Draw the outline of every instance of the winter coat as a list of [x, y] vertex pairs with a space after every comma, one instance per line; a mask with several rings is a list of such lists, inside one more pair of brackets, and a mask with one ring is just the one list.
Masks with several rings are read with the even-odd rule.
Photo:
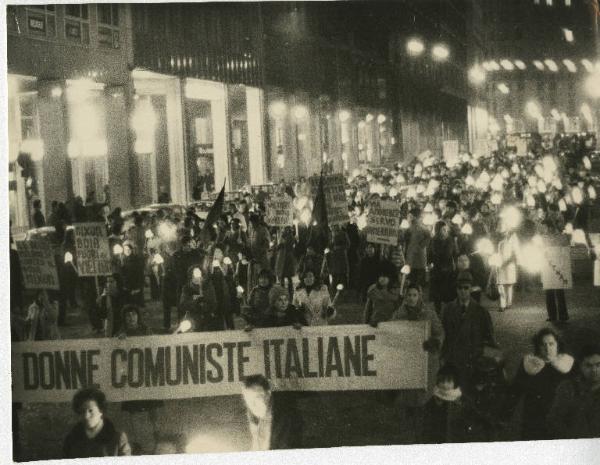
[[445, 339], [442, 351], [442, 356], [447, 363], [452, 363], [460, 372], [462, 385], [469, 384], [475, 361], [481, 356], [485, 345], [495, 346], [492, 321], [489, 312], [472, 299], [468, 303], [465, 313], [458, 300], [451, 303], [443, 310], [442, 322], [445, 333]]
[[252, 260], [258, 265], [259, 269], [265, 269], [269, 270], [270, 268], [268, 253], [270, 246], [270, 235], [268, 229], [263, 225], [249, 227], [249, 243]]
[[366, 256], [361, 259], [359, 266], [359, 277], [358, 282], [360, 291], [362, 295], [365, 295], [367, 291], [372, 285], [376, 283], [377, 279], [377, 275], [379, 271], [380, 261], [378, 257], [374, 255], [373, 257]]
[[529, 354], [524, 357], [511, 387], [512, 405], [521, 398], [523, 398], [522, 427], [521, 439], [528, 440], [543, 440], [552, 439], [546, 419], [559, 384], [569, 378], [574, 362], [574, 358], [567, 354], [559, 354], [556, 359], [548, 363], [533, 354]]
[[330, 275], [344, 277], [349, 275], [349, 268], [348, 251], [350, 244], [347, 234], [343, 230], [339, 230], [335, 235], [333, 239], [333, 246], [331, 252], [326, 256], [327, 262], [327, 268]]
[[401, 301], [401, 296], [399, 288], [381, 288], [378, 284], [374, 284], [367, 290], [367, 302], [365, 308], [365, 323], [370, 324], [375, 324], [389, 320], [398, 307]]
[[265, 316], [264, 323], [264, 328], [273, 327], [278, 327], [291, 326], [295, 324], [300, 324], [306, 327], [307, 323], [306, 318], [302, 311], [290, 304], [282, 315], [275, 307], [271, 306]]
[[425, 444], [456, 443], [465, 442], [467, 438], [467, 425], [465, 408], [461, 398], [451, 401], [441, 400], [436, 397], [432, 397], [425, 406], [424, 413], [423, 429], [420, 442]]
[[431, 235], [428, 229], [417, 223], [413, 223], [407, 231], [406, 242], [406, 262], [410, 265], [411, 269], [425, 269], [427, 260], [427, 248], [431, 239]]
[[434, 238], [431, 243], [429, 258], [429, 262], [433, 264], [431, 272], [431, 282], [430, 287], [431, 301], [450, 302], [456, 297], [456, 288], [454, 280], [455, 269], [454, 258], [456, 255], [456, 248], [454, 240], [451, 236], [445, 239]]
[[101, 431], [93, 438], [88, 438], [86, 434], [84, 424], [80, 422], [76, 424], [66, 437], [63, 447], [63, 459], [111, 456], [131, 456], [131, 449], [127, 436], [124, 432], [118, 432], [112, 422], [108, 419], [104, 418], [104, 424]]
[[269, 293], [272, 287], [272, 283], [271, 283], [266, 287], [257, 286], [253, 288], [250, 294], [247, 307], [242, 310], [242, 315], [247, 324], [257, 327], [263, 327], [265, 323], [265, 319], [268, 314], [270, 305], [269, 300]]
[[284, 234], [280, 242], [277, 247], [275, 266], [275, 274], [279, 277], [291, 277], [295, 275], [296, 271], [296, 261], [294, 252], [295, 240], [293, 234], [289, 235]]
[[600, 437], [600, 389], [591, 390], [589, 386], [581, 376], [576, 378], [564, 381], [558, 386], [554, 400], [549, 412], [547, 419], [550, 430], [555, 439], [567, 439], [596, 438]]
[[[412, 309], [404, 303], [391, 316], [390, 321], [429, 321], [431, 330], [430, 338], [438, 341], [440, 350], [441, 349], [444, 338], [444, 331], [442, 325], [436, 312], [428, 308], [424, 308], [422, 303], [418, 308]], [[420, 389], [410, 389], [400, 391], [396, 400], [400, 405], [407, 406], [420, 406], [428, 401], [433, 390], [437, 372], [439, 368], [439, 363], [440, 351], [435, 352], [430, 352], [428, 358], [428, 380], [429, 384], [426, 390]]]
[[294, 294], [293, 301], [293, 305], [298, 308], [303, 309], [308, 325], [313, 326], [328, 325], [328, 313], [332, 307], [332, 303], [329, 291], [326, 285], [322, 285], [317, 289], [308, 290], [305, 286], [298, 287]]

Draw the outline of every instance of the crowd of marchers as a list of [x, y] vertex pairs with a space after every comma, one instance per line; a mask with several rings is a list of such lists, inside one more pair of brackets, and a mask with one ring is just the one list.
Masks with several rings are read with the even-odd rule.
[[[551, 246], [569, 247], [576, 242], [587, 248], [591, 261], [596, 259], [588, 221], [596, 198], [589, 140], [582, 137], [532, 141], [526, 154], [519, 154], [501, 141], [498, 149], [484, 158], [462, 153], [452, 163], [439, 161], [427, 154], [395, 169], [357, 170], [347, 178], [348, 223], [328, 226], [326, 208], [303, 215], [303, 208], [323, 204], [304, 178], [292, 185], [281, 182], [270, 195], [292, 199], [297, 220], [283, 228], [265, 224], [268, 196], [247, 192], [229, 203], [220, 195], [205, 216], [195, 208], [175, 208], [170, 204], [126, 214], [89, 198], [87, 205], [54, 203], [47, 221], [36, 202], [32, 221], [46, 231], [55, 251], [60, 287], [57, 291], [24, 290], [17, 251], [11, 248], [11, 331], [14, 341], [58, 339], [70, 308], [86, 312], [94, 336], [125, 337], [188, 332], [234, 330], [236, 319], [244, 321], [243, 329], [326, 325], [338, 322], [340, 293], [364, 302], [364, 323], [376, 327], [383, 321], [424, 320], [431, 322], [431, 336], [422, 346], [430, 355], [430, 386], [423, 390], [387, 392], [381, 398], [398, 408], [401, 422], [411, 424], [415, 442], [437, 443], [500, 440], [518, 403], [523, 403], [521, 439], [600, 437], [600, 347], [590, 345], [573, 355], [563, 346], [559, 331], [569, 318], [564, 288], [544, 289], [548, 321], [557, 326], [543, 328], [534, 335], [531, 353], [525, 356], [514, 380], [506, 379], [501, 348], [495, 340], [492, 319], [483, 302], [496, 303], [498, 311], [511, 310], [515, 286], [536, 290], [539, 270], [530, 266], [536, 251]], [[296, 407], [296, 396], [272, 393], [268, 379], [253, 375], [244, 384], [251, 450], [302, 447], [302, 412]], [[73, 398], [73, 409], [82, 418], [65, 440], [64, 457], [80, 457], [131, 454], [152, 452], [147, 443], [121, 431], [104, 416], [107, 401], [100, 391], [83, 390]], [[106, 225], [114, 273], [99, 278], [78, 276], [76, 247], [71, 223], [101, 222]], [[367, 241], [369, 204], [375, 199], [396, 200], [402, 222], [394, 245], [380, 245]], [[135, 415], [148, 415], [155, 428], [160, 401], [123, 402], [123, 409]], [[161, 303], [163, 326], [151, 329], [144, 323], [141, 310], [149, 298]], [[183, 451], [185, 439], [157, 436], [155, 450]]]

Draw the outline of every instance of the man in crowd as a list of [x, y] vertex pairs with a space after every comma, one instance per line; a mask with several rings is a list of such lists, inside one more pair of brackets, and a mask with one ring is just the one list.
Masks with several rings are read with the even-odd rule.
[[600, 438], [600, 345], [586, 345], [582, 350], [580, 356], [580, 371], [579, 375], [562, 383], [558, 388], [547, 419], [550, 427], [557, 439]]
[[459, 372], [461, 386], [465, 388], [471, 378], [475, 362], [483, 354], [485, 346], [496, 347], [491, 317], [488, 311], [471, 298], [473, 279], [469, 272], [462, 272], [457, 278], [457, 299], [446, 307], [443, 312], [442, 321], [446, 338], [442, 350], [442, 356], [445, 362], [453, 364]]
[[431, 232], [422, 224], [422, 211], [418, 208], [412, 208], [409, 214], [410, 224], [405, 240], [406, 248], [406, 261], [410, 267], [409, 281], [422, 287], [425, 287], [427, 257], [427, 248], [431, 239]]
[[254, 375], [246, 378], [242, 390], [242, 397], [245, 405], [249, 431], [251, 439], [251, 450], [256, 451], [283, 449], [295, 449], [301, 447], [302, 433], [302, 420], [293, 401], [293, 394], [281, 393], [273, 394], [268, 380], [262, 375]]

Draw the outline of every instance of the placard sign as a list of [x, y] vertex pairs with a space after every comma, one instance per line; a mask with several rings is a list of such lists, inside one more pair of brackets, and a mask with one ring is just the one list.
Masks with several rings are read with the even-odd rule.
[[[348, 207], [345, 189], [345, 180], [344, 176], [340, 174], [323, 176], [323, 186], [327, 211], [328, 221], [329, 225], [341, 225], [347, 223], [349, 219], [348, 214]], [[318, 190], [319, 180], [320, 176], [310, 177], [311, 189], [312, 187], [313, 199]]]
[[541, 272], [541, 278], [544, 290], [555, 289], [571, 289], [573, 285], [572, 273], [571, 254], [570, 247], [545, 247], [543, 250], [543, 256], [544, 260]]
[[396, 246], [398, 243], [398, 237], [400, 229], [400, 204], [395, 201], [391, 201], [374, 200], [370, 204], [366, 230], [368, 243], [369, 242]]
[[77, 223], [73, 225], [74, 231], [78, 272], [79, 276], [103, 276], [113, 274], [112, 265], [108, 239], [105, 224], [99, 223]]
[[306, 327], [299, 331], [291, 327], [256, 329], [250, 331], [227, 331], [144, 337], [26, 342], [12, 344], [12, 368], [13, 402], [69, 402], [76, 391], [84, 386], [93, 386], [102, 390], [110, 401], [187, 398], [239, 394], [245, 377], [260, 373], [270, 380], [275, 390], [294, 391], [380, 390], [425, 389], [428, 382], [428, 354], [421, 345], [429, 338], [429, 321], [397, 321], [383, 323], [376, 328], [365, 325], [341, 325]]
[[270, 226], [283, 227], [293, 225], [294, 211], [292, 200], [289, 196], [284, 196], [280, 198], [272, 197], [266, 202], [266, 223]]
[[44, 289], [59, 290], [59, 282], [53, 248], [49, 240], [42, 238], [37, 238], [26, 241], [17, 241], [16, 246], [19, 257], [24, 285], [28, 289]]

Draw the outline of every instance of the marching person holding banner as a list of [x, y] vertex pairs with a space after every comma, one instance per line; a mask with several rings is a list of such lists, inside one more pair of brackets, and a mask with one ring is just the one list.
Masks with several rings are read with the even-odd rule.
[[119, 432], [111, 421], [105, 417], [106, 406], [106, 397], [103, 392], [93, 388], [86, 388], [77, 392], [73, 399], [72, 406], [75, 413], [80, 417], [80, 421], [74, 426], [65, 439], [63, 447], [63, 458], [82, 458], [112, 456], [131, 456], [131, 449], [127, 436], [124, 432]]
[[303, 326], [307, 326], [306, 316], [302, 312], [289, 302], [289, 298], [286, 290], [281, 286], [276, 284], [271, 289], [269, 293], [269, 303], [270, 305], [269, 312], [265, 321], [265, 327], [272, 327], [293, 326], [295, 329], [299, 329]]
[[329, 324], [329, 321], [335, 317], [335, 310], [327, 286], [320, 282], [315, 275], [314, 271], [308, 270], [301, 277], [300, 283], [294, 294], [293, 305], [303, 311], [309, 326], [319, 326]]
[[[130, 425], [130, 439], [133, 455], [142, 455], [152, 452], [149, 448], [153, 441], [154, 436], [157, 430], [157, 425], [158, 415], [157, 408], [164, 405], [164, 401], [148, 400], [140, 401], [128, 401], [121, 404], [122, 411], [129, 413], [128, 417]], [[152, 335], [152, 331], [143, 323], [139, 307], [132, 305], [128, 305], [123, 308], [123, 327], [118, 336], [121, 340], [129, 337], [146, 336]]]

